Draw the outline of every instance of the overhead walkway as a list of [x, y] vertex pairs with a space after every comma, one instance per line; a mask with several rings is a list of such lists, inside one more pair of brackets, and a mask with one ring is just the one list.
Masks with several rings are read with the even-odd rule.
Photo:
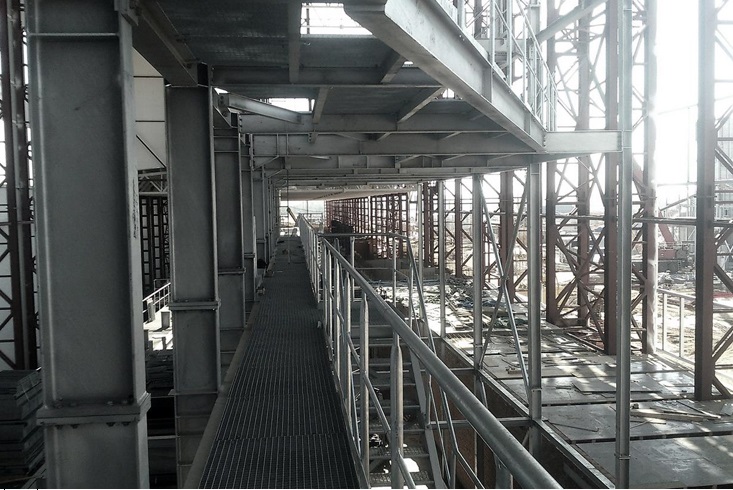
[[200, 488], [357, 488], [358, 483], [322, 331], [319, 327], [320, 315], [309, 284], [309, 279], [299, 239], [285, 239], [278, 249], [272, 277], [265, 279], [266, 293], [262, 299], [244, 356], [230, 388], [224, 412], [200, 482]]

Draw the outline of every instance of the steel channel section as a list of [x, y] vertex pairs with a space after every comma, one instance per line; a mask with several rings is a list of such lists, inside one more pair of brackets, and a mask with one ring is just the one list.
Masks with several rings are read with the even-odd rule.
[[541, 341], [542, 263], [541, 251], [542, 247], [541, 228], [542, 195], [541, 176], [541, 170], [539, 165], [530, 165], [527, 170], [528, 200], [527, 232], [528, 248], [528, 345], [529, 413], [532, 420], [529, 443], [530, 453], [537, 457], [541, 454], [541, 430], [538, 424], [542, 419], [542, 345]]
[[28, 146], [25, 106], [24, 64], [20, 0], [1, 0], [0, 5], [0, 60], [2, 64], [2, 114], [5, 138], [5, 184], [8, 219], [8, 231], [7, 246], [10, 262], [11, 299], [10, 312], [12, 318], [14, 349], [14, 369], [34, 369], [38, 367], [37, 328], [34, 286], [34, 262], [32, 240], [33, 221], [30, 194]]
[[170, 306], [174, 328], [174, 375], [177, 461], [179, 485], [184, 483], [218, 394], [221, 380], [216, 215], [212, 108], [211, 93], [208, 87], [185, 88], [168, 86], [166, 90], [166, 114], [168, 141], [170, 226], [171, 238], [171, 278], [172, 300]]
[[[473, 344], [474, 354], [473, 358], [475, 374], [474, 381], [474, 394], [478, 399], [482, 394], [482, 384], [479, 377], [483, 356], [482, 352], [483, 342], [482, 331], [483, 327], [482, 304], [483, 278], [483, 203], [481, 187], [483, 183], [483, 176], [475, 173], [472, 177], [472, 225], [473, 253]], [[473, 463], [475, 470], [483, 467], [484, 454], [482, 443], [477, 433], [475, 440], [475, 449], [474, 453], [475, 459]]]
[[[138, 215], [137, 169], [134, 163], [135, 114], [133, 96], [132, 33], [127, 2], [87, 0], [60, 3], [46, 0], [28, 1], [30, 98], [37, 207], [40, 322], [43, 351], [43, 406], [36, 415], [44, 431], [48, 487], [145, 487], [149, 485], [146, 416], [150, 403], [145, 387], [142, 317], [142, 283]], [[90, 94], [104, 94], [90, 99]]]
[[426, 237], [424, 226], [425, 222], [425, 193], [426, 187], [425, 183], [419, 183], [417, 187], [416, 200], [417, 229], [418, 235], [418, 244], [417, 248], [418, 252], [418, 267], [417, 271], [419, 280], [422, 282], [423, 276], [425, 257]]
[[[338, 261], [345, 271], [353, 277], [355, 282], [362, 290], [363, 298], [367, 298], [374, 308], [387, 322], [401, 339], [405, 346], [414, 352], [426, 370], [443, 389], [448, 397], [459, 406], [465, 418], [499, 459], [503, 462], [518, 482], [525, 488], [560, 488], [559, 484], [552, 477], [534, 458], [530, 457], [526, 450], [522, 445], [485, 406], [433, 352], [390, 305], [379, 299], [379, 295], [369, 283], [350, 265], [346, 259], [334, 253], [333, 260]], [[337, 252], [332, 245], [324, 241], [323, 246], [332, 252]]]
[[[577, 313], [578, 325], [587, 328], [589, 324], [590, 306], [588, 299], [590, 260], [590, 223], [587, 217], [590, 213], [590, 172], [591, 162], [589, 156], [578, 157], [578, 179], [576, 191], [577, 201], [577, 259], [578, 267], [576, 273], [577, 286], [576, 291], [578, 309]], [[590, 130], [590, 90], [592, 75], [589, 51], [590, 35], [590, 20], [587, 16], [580, 19], [578, 23], [577, 43], [578, 61], [578, 113], [575, 127], [580, 130]]]
[[699, 5], [698, 103], [696, 219], [695, 278], [695, 295], [696, 299], [695, 316], [695, 399], [700, 400], [708, 400], [712, 398], [712, 386], [715, 376], [715, 364], [712, 356], [713, 350], [713, 311], [714, 289], [713, 281], [717, 252], [714, 224], [715, 216], [715, 152], [717, 145], [717, 133], [715, 125], [715, 76], [716, 6], [714, 0], [700, 0]]
[[[656, 124], [657, 70], [656, 45], [657, 23], [657, 0], [645, 0], [646, 16], [646, 22], [644, 30], [644, 55], [645, 63], [644, 86], [645, 114], [644, 147], [644, 172], [643, 177], [647, 195], [643, 203], [644, 215], [650, 218], [656, 217], [657, 213], [656, 184], [656, 139], [657, 135]], [[643, 244], [643, 274], [645, 278], [644, 289], [644, 298], [642, 306], [642, 325], [644, 329], [642, 347], [643, 353], [647, 354], [656, 352], [658, 269], [658, 250], [657, 223], [646, 222], [642, 224]]]
[[463, 262], [463, 232], [462, 209], [462, 196], [461, 192], [462, 184], [461, 179], [454, 179], [455, 188], [454, 199], [455, 199], [454, 210], [454, 239], [455, 243], [454, 247], [455, 273], [456, 277], [462, 278], [464, 277]]
[[632, 302], [631, 298], [632, 254], [632, 204], [633, 176], [632, 133], [633, 128], [632, 113], [632, 74], [633, 58], [632, 19], [632, 0], [623, 0], [618, 3], [620, 68], [619, 73], [619, 121], [622, 137], [621, 165], [619, 170], [618, 237], [617, 245], [618, 259], [617, 265], [618, 279], [616, 314], [618, 321], [617, 333], [616, 372], [616, 488], [629, 488], [630, 440], [630, 357]]
[[224, 376], [229, 362], [237, 347], [246, 322], [244, 244], [242, 179], [239, 131], [238, 128], [216, 128], [214, 132], [215, 197], [216, 201], [216, 235], [218, 278], [218, 288], [221, 304], [219, 310], [220, 355], [222, 364], [222, 376]]
[[[547, 321], [555, 325], [559, 325], [559, 311], [557, 298], [556, 267], [556, 259], [557, 243], [559, 239], [559, 231], [556, 221], [556, 208], [558, 199], [556, 187], [557, 161], [549, 161], [546, 167], [546, 202], [545, 231], [546, 235], [545, 250], [545, 285], [546, 291], [545, 298], [546, 306], [545, 313]], [[556, 73], [558, 53], [555, 48], [555, 39], [553, 37], [547, 40], [547, 63], [551, 73]], [[547, 24], [552, 25], [559, 16], [554, 0], [547, 0]]]

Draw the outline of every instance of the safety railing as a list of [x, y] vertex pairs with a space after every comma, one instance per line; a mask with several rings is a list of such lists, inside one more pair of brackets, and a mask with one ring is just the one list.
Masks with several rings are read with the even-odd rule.
[[156, 313], [169, 304], [171, 291], [170, 288], [170, 282], [167, 283], [143, 299], [143, 315], [145, 324], [155, 319]]
[[[393, 257], [391, 303], [386, 302], [390, 290], [378, 292], [356, 268], [354, 262], [354, 240], [365, 235], [320, 235], [302, 218], [298, 221], [314, 288], [323, 305], [323, 327], [349, 426], [366, 478], [369, 474], [371, 457], [370, 436], [374, 428], [370, 426], [370, 409], [374, 411], [384, 432], [388, 433], [391, 463], [390, 474], [392, 488], [416, 487], [407, 466], [404, 453], [404, 410], [403, 347], [413, 363], [422, 421], [438, 439], [440, 461], [433, 469], [434, 479], [441, 479], [454, 489], [459, 483], [456, 476], [459, 464], [477, 488], [484, 488], [474, 469], [460, 449], [452, 410], [458, 410], [465, 420], [460, 423], [462, 428], [471, 427], [495, 455], [499, 474], [510, 473], [525, 488], [560, 488], [558, 484], [524, 447], [436, 355], [432, 331], [428, 328], [421, 282], [412, 251], [408, 246], [408, 263], [401, 270]], [[370, 377], [370, 315], [374, 311], [392, 330], [390, 365], [390, 385], [389, 418]], [[398, 281], [402, 292], [404, 282], [407, 289], [404, 303], [398, 308]], [[388, 233], [394, 246], [408, 238]], [[352, 305], [359, 302], [358, 320], [352, 318]], [[340, 251], [348, 246], [348, 258]]]
[[[660, 327], [659, 337], [656, 341], [657, 348], [668, 354], [687, 362], [694, 362], [694, 345], [690, 348], [686, 348], [686, 343], [688, 339], [694, 342], [695, 328], [694, 324], [687, 326], [688, 308], [690, 306], [689, 316], [694, 317], [695, 296], [661, 288], [656, 291], [661, 304]], [[716, 368], [731, 369], [731, 364], [724, 365], [719, 362], [723, 360], [724, 355], [733, 343], [733, 325], [723, 332], [714, 330], [713, 345], [713, 358], [716, 363]], [[717, 301], [713, 301], [713, 314], [733, 314], [733, 306]]]

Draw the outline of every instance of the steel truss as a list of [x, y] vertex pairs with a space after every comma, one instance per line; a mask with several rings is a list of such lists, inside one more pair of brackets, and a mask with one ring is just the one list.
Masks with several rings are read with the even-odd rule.
[[38, 323], [34, 287], [36, 283], [35, 256], [33, 245], [34, 223], [33, 199], [31, 193], [30, 154], [28, 120], [26, 116], [27, 86], [25, 75], [24, 31], [20, 0], [1, 0], [0, 5], [0, 54], [2, 77], [2, 99], [1, 103], [4, 132], [5, 159], [2, 168], [3, 175], [0, 184], [0, 211], [3, 216], [0, 221], [0, 263], [9, 273], [2, 276], [0, 316], [0, 343], [13, 345], [12, 350], [0, 348], [0, 365], [15, 369], [34, 369], [38, 367], [37, 340]]

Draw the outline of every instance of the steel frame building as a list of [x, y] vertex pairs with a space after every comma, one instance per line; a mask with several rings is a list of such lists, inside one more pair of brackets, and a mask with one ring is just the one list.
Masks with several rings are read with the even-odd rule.
[[[481, 276], [474, 284], [476, 300], [484, 288], [500, 288], [512, 302], [529, 304], [538, 329], [541, 301], [544, 319], [591, 348], [617, 357], [617, 406], [629, 407], [630, 353], [654, 354], [663, 328], [659, 323], [659, 234], [694, 228], [694, 311], [680, 299], [680, 315], [694, 315], [694, 399], [730, 398], [730, 388], [715, 373], [733, 342], [733, 325], [715, 334], [727, 311], [715, 301], [716, 291], [733, 293], [733, 277], [717, 259], [728, 256], [732, 223], [725, 215], [728, 172], [733, 173], [728, 122], [733, 111], [723, 106], [733, 63], [730, 0], [699, 0], [699, 90], [694, 215], [668, 217], [657, 203], [656, 52], [657, 0], [342, 0], [344, 12], [369, 34], [321, 34], [314, 13], [332, 6], [283, 0], [206, 3], [195, 1], [0, 0], [0, 48], [4, 150], [0, 221], [0, 360], [8, 369], [44, 369], [44, 407], [37, 417], [45, 430], [50, 484], [94, 487], [111, 478], [122, 486], [146, 486], [145, 414], [151, 401], [143, 386], [141, 284], [154, 291], [157, 280], [171, 278], [176, 339], [175, 399], [179, 479], [185, 479], [217, 396], [226, 357], [241, 338], [248, 309], [256, 300], [258, 260], [270, 262], [278, 238], [281, 191], [328, 194], [325, 223], [340, 222], [356, 233], [395, 233], [416, 236], [420, 267], [435, 267], [443, 284], [447, 269], [458, 278]], [[156, 154], [136, 132], [135, 99], [165, 101], [165, 157], [154, 171], [139, 172], [134, 157], [139, 145]], [[618, 409], [616, 486], [629, 487], [629, 413]], [[137, 92], [133, 78], [142, 58], [165, 80], [164, 95]], [[406, 257], [407, 249], [396, 250], [383, 235], [370, 243], [378, 257]], [[285, 109], [271, 102], [280, 99], [308, 99], [308, 111]], [[533, 418], [541, 408], [541, 376], [531, 378], [537, 398], [527, 401]], [[116, 449], [114, 455], [85, 449], [91, 438]], [[84, 463], [68, 464], [61, 454], [84, 451]], [[479, 331], [472, 347], [480, 353], [484, 342]], [[529, 357], [541, 355], [539, 344], [532, 344]]]

